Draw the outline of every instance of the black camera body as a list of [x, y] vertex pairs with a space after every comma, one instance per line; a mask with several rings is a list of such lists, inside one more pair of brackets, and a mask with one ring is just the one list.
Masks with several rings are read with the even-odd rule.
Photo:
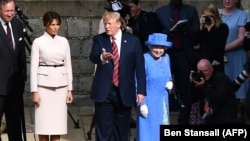
[[249, 51], [250, 49], [250, 22], [247, 22], [245, 25], [246, 32], [245, 35], [243, 43], [243, 49], [247, 51]]
[[197, 71], [193, 72], [191, 76], [193, 80], [198, 81], [196, 82], [200, 82], [202, 77], [203, 79], [204, 77], [204, 73], [201, 71]]
[[206, 26], [207, 25], [211, 25], [212, 23], [212, 19], [214, 19], [214, 17], [212, 16], [204, 16]]
[[235, 91], [236, 91], [240, 88], [241, 84], [245, 82], [245, 80], [247, 80], [250, 76], [250, 60], [249, 58], [245, 64], [244, 63], [244, 68], [241, 72], [233, 82], [233, 86]]
[[111, 0], [111, 3], [107, 6], [104, 7], [104, 9], [106, 9], [108, 11], [112, 11], [119, 12], [122, 18], [125, 20], [127, 15], [130, 15], [130, 6], [126, 5], [122, 3], [118, 0]]

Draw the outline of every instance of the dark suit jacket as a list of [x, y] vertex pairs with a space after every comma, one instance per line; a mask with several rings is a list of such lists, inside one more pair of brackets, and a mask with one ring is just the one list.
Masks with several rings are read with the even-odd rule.
[[[181, 8], [180, 6], [179, 16], [179, 20], [183, 20], [186, 19], [188, 20], [185, 31], [184, 30], [181, 34], [181, 48], [184, 52], [187, 60], [188, 60], [191, 65], [195, 65], [194, 54], [194, 45], [197, 44], [197, 41], [196, 41], [199, 30], [199, 24], [200, 26], [198, 14], [196, 8], [192, 6], [184, 4], [182, 4]], [[173, 20], [173, 14], [174, 8], [172, 4], [168, 4], [157, 9], [156, 12], [159, 19], [161, 23], [163, 28], [163, 32], [167, 34], [170, 38], [169, 38], [171, 41], [171, 35], [174, 34], [170, 32], [170, 28], [173, 26], [171, 20], [172, 18]]]
[[12, 29], [12, 33], [14, 37], [15, 43], [15, 50], [12, 49], [8, 41], [6, 33], [2, 25], [0, 25], [0, 67], [1, 65], [0, 74], [0, 95], [7, 95], [13, 87], [12, 86], [14, 73], [19, 75], [16, 76], [21, 77], [17, 79], [21, 81], [19, 82], [24, 82], [26, 79], [26, 61], [25, 50], [23, 32], [23, 28], [22, 24], [18, 19], [14, 18], [11, 22]]
[[140, 14], [135, 18], [130, 18], [128, 22], [128, 26], [132, 28], [133, 30], [133, 35], [136, 35], [140, 39], [142, 47], [143, 47], [143, 51], [144, 53], [148, 51], [149, 51], [149, 49], [147, 45], [145, 45], [145, 41], [149, 40], [148, 39], [148, 36], [153, 33], [157, 33], [162, 31], [162, 28], [160, 23], [155, 12], [150, 12], [142, 10], [141, 10]]
[[[134, 106], [136, 99], [136, 93], [142, 94], [146, 95], [146, 82], [144, 60], [143, 54], [140, 42], [136, 36], [123, 32], [122, 34], [121, 47], [119, 65], [119, 87], [122, 103], [123, 101], [124, 106]], [[100, 58], [102, 52], [102, 48], [105, 48], [106, 51], [112, 53], [112, 50], [110, 38], [106, 33], [102, 33], [93, 37], [93, 44], [92, 49], [90, 55], [90, 60], [95, 64], [97, 64], [95, 75], [93, 81], [90, 98], [96, 102], [104, 102], [106, 99], [112, 87], [112, 79], [113, 69], [114, 65], [112, 59], [107, 63], [103, 64]]]

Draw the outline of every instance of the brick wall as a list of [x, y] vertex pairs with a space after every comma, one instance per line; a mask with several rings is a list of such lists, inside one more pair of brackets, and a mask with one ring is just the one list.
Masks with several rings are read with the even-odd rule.
[[[92, 76], [94, 68], [94, 65], [88, 60], [88, 56], [92, 45], [92, 37], [98, 33], [98, 27], [99, 21], [104, 11], [105, 11], [103, 7], [107, 4], [106, 0], [16, 0], [17, 4], [22, 12], [29, 17], [28, 24], [33, 28], [33, 32], [27, 31], [32, 40], [37, 37], [43, 34], [44, 29], [41, 18], [44, 13], [49, 10], [53, 10], [58, 12], [62, 16], [62, 20], [63, 20], [59, 34], [68, 38], [71, 48], [72, 62], [73, 68], [74, 82], [74, 100], [73, 104], [81, 106], [90, 106], [93, 104], [89, 98], [89, 94], [92, 81]], [[157, 8], [168, 3], [170, 0], [141, 0], [142, 9], [149, 11], [153, 11]], [[221, 0], [182, 0], [186, 3], [196, 6], [199, 13], [203, 5], [209, 2], [215, 3], [221, 8]], [[31, 95], [29, 91], [29, 79], [28, 79], [25, 90], [24, 99], [26, 105], [32, 105]], [[250, 1], [248, 0], [242, 0], [242, 4], [246, 11], [249, 11]], [[30, 57], [27, 51], [28, 68], [29, 66], [29, 61]]]

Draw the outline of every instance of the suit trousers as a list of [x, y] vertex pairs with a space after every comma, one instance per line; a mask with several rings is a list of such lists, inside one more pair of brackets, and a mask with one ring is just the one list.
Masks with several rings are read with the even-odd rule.
[[[21, 125], [23, 108], [23, 99], [24, 85], [24, 81], [21, 80], [24, 80], [20, 78], [18, 74], [15, 74], [13, 77], [12, 81], [11, 90], [7, 95], [1, 96], [0, 97], [0, 116], [1, 120], [4, 112], [7, 126], [8, 141], [22, 141], [22, 132]], [[0, 137], [0, 141], [2, 141], [1, 139]]]
[[176, 96], [178, 97], [179, 105], [179, 109], [178, 124], [182, 124], [181, 125], [185, 124], [189, 124], [190, 110], [191, 107], [190, 102], [190, 96], [188, 95], [189, 79], [190, 72], [193, 68], [192, 64], [189, 62], [184, 53], [183, 50], [179, 50], [181, 51], [173, 51], [171, 55], [172, 70], [174, 77], [174, 83]]
[[110, 90], [109, 94], [107, 98], [104, 102], [95, 102], [95, 123], [96, 137], [96, 141], [128, 141], [129, 137], [130, 124], [131, 114], [132, 107], [125, 107], [122, 103], [119, 90], [119, 87], [112, 86]]

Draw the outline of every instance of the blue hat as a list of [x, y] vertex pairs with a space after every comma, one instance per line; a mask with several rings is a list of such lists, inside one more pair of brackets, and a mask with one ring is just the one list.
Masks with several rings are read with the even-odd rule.
[[168, 42], [167, 39], [167, 35], [162, 33], [154, 33], [150, 35], [149, 34], [148, 41], [145, 41], [145, 45], [150, 46], [158, 45], [159, 46], [163, 46], [168, 48], [172, 47], [173, 43], [172, 42]]

